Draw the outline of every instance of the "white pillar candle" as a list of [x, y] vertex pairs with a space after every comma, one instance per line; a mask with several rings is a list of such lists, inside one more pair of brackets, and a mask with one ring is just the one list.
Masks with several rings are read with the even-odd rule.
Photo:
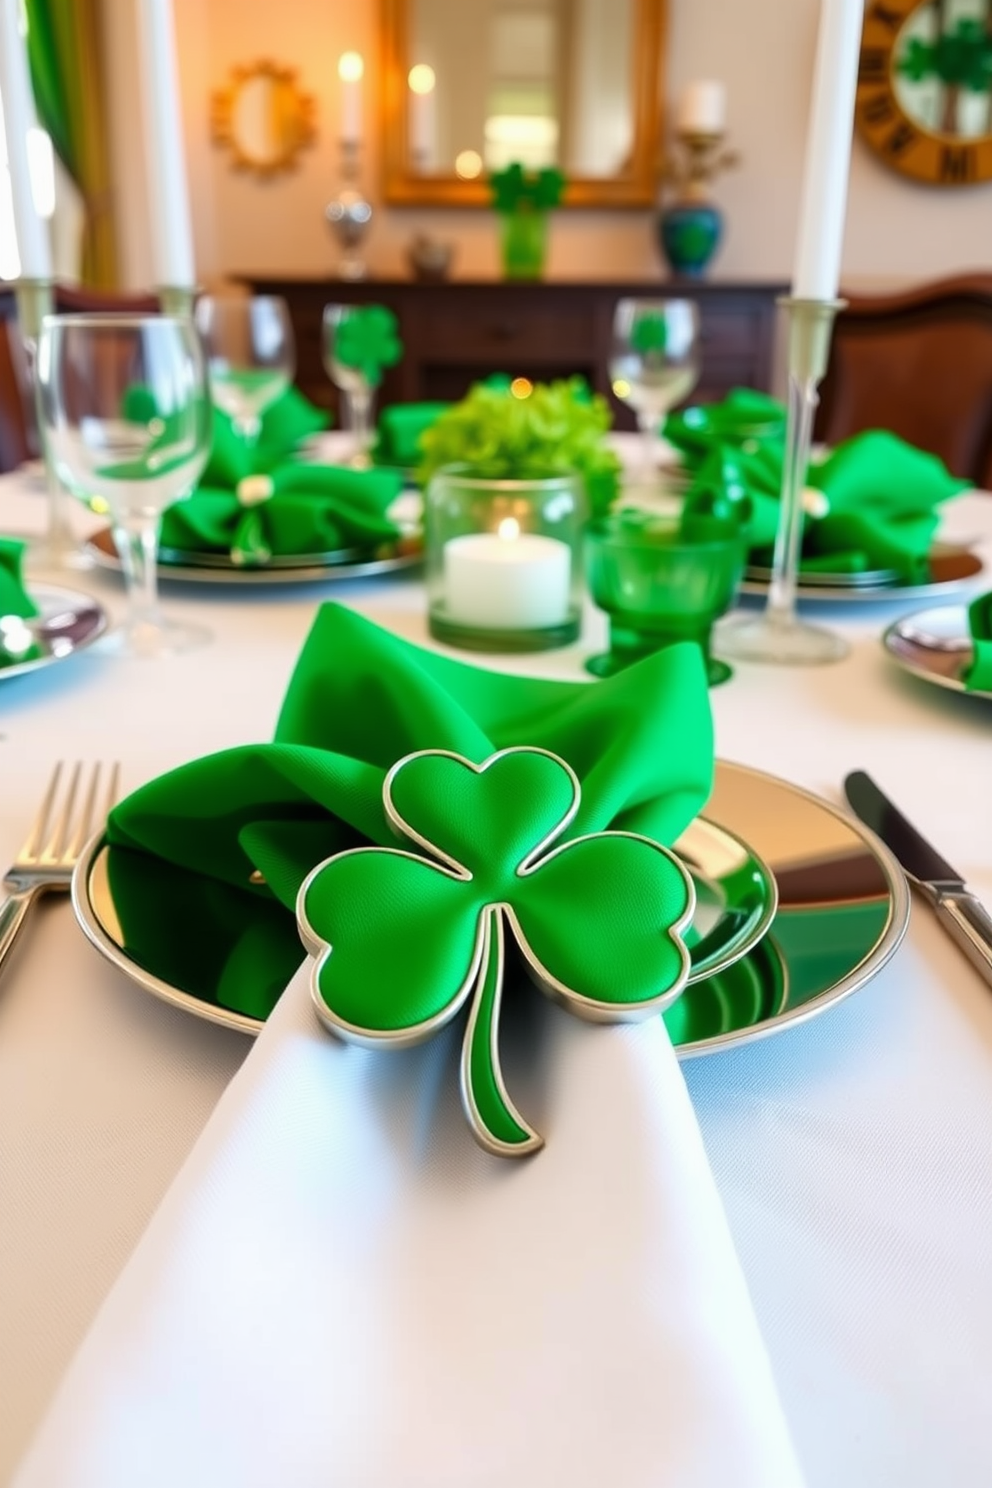
[[691, 82], [686, 86], [680, 96], [676, 113], [676, 130], [682, 134], [722, 134], [725, 128], [726, 116], [726, 94], [724, 85], [718, 81], [707, 80]]
[[339, 58], [338, 73], [342, 84], [341, 97], [341, 137], [343, 144], [358, 145], [361, 139], [361, 92], [364, 63], [360, 54], [356, 52], [346, 52]]
[[792, 292], [795, 299], [832, 300], [837, 294], [852, 140], [854, 104], [863, 16], [863, 0], [821, 0], [820, 22], [801, 200]]
[[173, 19], [171, 0], [138, 0], [138, 37], [144, 120], [145, 161], [152, 230], [152, 264], [157, 287], [191, 288], [196, 282]]
[[0, 0], [0, 94], [11, 186], [15, 230], [22, 278], [36, 280], [51, 280], [52, 262], [48, 225], [39, 214], [32, 186], [31, 151], [31, 134], [37, 127], [29, 73], [26, 38], [21, 28], [21, 0]]
[[446, 619], [452, 622], [492, 630], [519, 630], [546, 629], [565, 623], [568, 619], [572, 553], [569, 544], [547, 536], [523, 533], [513, 518], [501, 522], [499, 534], [471, 534], [451, 539], [443, 549]]

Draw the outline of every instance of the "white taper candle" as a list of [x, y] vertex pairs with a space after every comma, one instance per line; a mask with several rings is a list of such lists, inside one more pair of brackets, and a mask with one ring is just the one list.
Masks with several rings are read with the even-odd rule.
[[172, 7], [171, 0], [138, 0], [138, 40], [143, 102], [146, 165], [152, 232], [152, 257], [155, 282], [158, 287], [191, 288], [196, 280]]
[[864, 0], [822, 0], [792, 289], [794, 298], [828, 300], [837, 296], [852, 139], [853, 117]]
[[47, 280], [52, 279], [52, 260], [48, 226], [38, 212], [32, 189], [32, 176], [30, 156], [30, 132], [37, 126], [29, 73], [26, 39], [21, 23], [22, 9], [21, 0], [0, 0], [0, 94], [11, 184], [15, 231], [19, 255], [21, 276], [26, 279]]

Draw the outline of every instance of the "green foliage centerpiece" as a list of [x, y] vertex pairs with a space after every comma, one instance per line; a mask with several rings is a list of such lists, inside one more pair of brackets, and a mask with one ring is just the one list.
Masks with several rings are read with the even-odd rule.
[[503, 651], [537, 650], [567, 644], [578, 637], [581, 611], [581, 543], [587, 512], [607, 509], [618, 491], [619, 460], [603, 443], [611, 418], [604, 400], [591, 394], [583, 381], [579, 378], [534, 387], [525, 379], [477, 386], [423, 434], [420, 476], [426, 487], [425, 524], [430, 630], [438, 639], [473, 649]]

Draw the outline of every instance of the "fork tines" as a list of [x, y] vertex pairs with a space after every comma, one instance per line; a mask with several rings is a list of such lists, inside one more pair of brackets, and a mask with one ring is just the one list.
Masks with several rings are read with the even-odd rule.
[[[116, 800], [120, 767], [117, 761], [104, 768], [99, 762], [92, 767], [87, 781], [83, 780], [84, 765], [80, 761], [69, 767], [60, 761], [56, 766], [37, 816], [17, 859], [44, 865], [72, 863], [91, 834], [105, 819]], [[67, 786], [61, 791], [63, 774], [69, 768]], [[77, 797], [82, 796], [81, 806], [77, 810]], [[107, 777], [104, 784], [101, 779], [106, 767]]]

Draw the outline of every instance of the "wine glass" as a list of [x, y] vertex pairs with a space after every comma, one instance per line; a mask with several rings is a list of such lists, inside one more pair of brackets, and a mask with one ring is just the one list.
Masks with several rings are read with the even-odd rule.
[[292, 325], [285, 300], [275, 296], [203, 296], [198, 300], [194, 313], [209, 371], [211, 396], [215, 405], [231, 419], [232, 425], [249, 448], [257, 442], [263, 412], [289, 389], [295, 370], [295, 352]]
[[352, 436], [353, 446], [349, 464], [358, 469], [367, 469], [372, 465], [371, 450], [373, 437], [372, 414], [374, 399], [374, 388], [363, 370], [340, 360], [335, 353], [340, 328], [354, 311], [354, 306], [332, 303], [325, 307], [323, 315], [323, 357], [325, 369], [330, 378], [343, 394], [343, 424]]
[[699, 378], [699, 326], [697, 306], [693, 300], [677, 298], [646, 299], [625, 297], [618, 302], [614, 316], [610, 376], [613, 393], [635, 411], [642, 436], [643, 486], [650, 492], [658, 488], [656, 443], [667, 411], [690, 393]]
[[78, 498], [108, 510], [127, 585], [128, 611], [125, 627], [108, 638], [110, 647], [123, 654], [147, 656], [184, 652], [209, 640], [209, 631], [162, 619], [157, 600], [157, 557], [159, 524], [163, 509], [190, 495], [206, 463], [211, 443], [210, 405], [203, 354], [191, 322], [160, 315], [141, 316], [76, 314], [47, 317], [43, 324], [37, 362], [42, 430], [47, 454], [60, 481]]

